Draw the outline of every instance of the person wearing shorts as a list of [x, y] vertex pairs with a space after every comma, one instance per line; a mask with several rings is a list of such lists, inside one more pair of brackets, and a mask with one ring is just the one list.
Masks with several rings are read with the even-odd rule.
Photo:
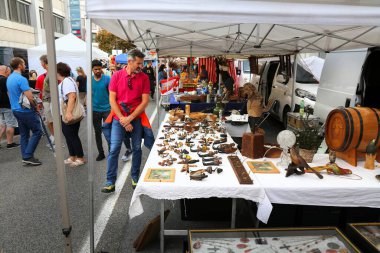
[[2, 65], [0, 68], [0, 143], [5, 132], [7, 143], [7, 149], [12, 149], [20, 146], [20, 144], [16, 144], [13, 139], [14, 135], [14, 129], [18, 126], [17, 121], [15, 117], [12, 112], [6, 85], [7, 77], [11, 74], [11, 70], [9, 66]]

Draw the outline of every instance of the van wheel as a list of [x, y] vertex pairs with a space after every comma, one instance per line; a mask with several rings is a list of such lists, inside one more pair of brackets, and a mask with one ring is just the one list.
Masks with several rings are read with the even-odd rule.
[[288, 117], [288, 112], [290, 112], [290, 108], [289, 107], [285, 107], [284, 111], [283, 112], [282, 122], [284, 129], [287, 129], [287, 123], [288, 119], [287, 121]]

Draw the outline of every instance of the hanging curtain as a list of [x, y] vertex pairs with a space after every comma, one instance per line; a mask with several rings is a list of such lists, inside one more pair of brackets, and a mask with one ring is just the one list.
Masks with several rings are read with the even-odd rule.
[[217, 79], [216, 70], [216, 66], [214, 57], [210, 57], [206, 58], [199, 58], [198, 65], [199, 72], [201, 70], [201, 66], [204, 65], [206, 66], [206, 69], [208, 73], [208, 80], [212, 82], [212, 83], [216, 83]]
[[238, 79], [236, 73], [236, 69], [234, 64], [234, 60], [228, 60], [229, 73], [230, 75], [234, 80], [234, 86], [235, 96], [238, 92], [239, 84]]

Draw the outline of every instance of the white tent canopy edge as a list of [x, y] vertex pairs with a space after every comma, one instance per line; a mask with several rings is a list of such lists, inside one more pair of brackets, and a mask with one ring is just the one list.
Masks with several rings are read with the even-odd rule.
[[296, 51], [311, 52], [329, 51], [378, 46], [380, 42], [380, 3], [373, 5], [362, 3], [358, 5], [346, 4], [353, 2], [342, 0], [327, 4], [313, 3], [301, 1], [294, 2], [290, 1], [273, 2], [232, 0], [216, 1], [166, 1], [162, 0], [152, 1], [143, 0], [138, 2], [125, 1], [116, 3], [112, 3], [102, 0], [88, 0], [87, 5], [87, 15], [96, 24], [120, 37], [132, 42], [140, 48], [153, 49], [159, 49], [160, 56], [188, 56], [191, 44], [193, 56], [222, 55], [232, 55], [238, 57], [244, 57], [249, 55], [272, 54], [288, 54]]

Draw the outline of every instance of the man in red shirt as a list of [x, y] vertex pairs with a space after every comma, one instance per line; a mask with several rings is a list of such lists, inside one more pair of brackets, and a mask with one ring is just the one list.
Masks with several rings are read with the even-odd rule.
[[[47, 88], [46, 91], [43, 86], [48, 85], [47, 78], [48, 66], [48, 62], [47, 55], [42, 55], [40, 58], [40, 62], [41, 66], [45, 69], [46, 72], [38, 77], [37, 79], [35, 88], [40, 91], [40, 98], [42, 99], [44, 108], [44, 116], [46, 120], [49, 131], [51, 135], [49, 137], [52, 143], [54, 143], [54, 136], [53, 119], [51, 111], [51, 104], [50, 93]], [[47, 82], [46, 84], [44, 83]]]
[[105, 193], [114, 192], [117, 175], [118, 165], [118, 159], [122, 143], [126, 134], [130, 134], [132, 142], [132, 165], [131, 169], [132, 187], [136, 186], [139, 176], [142, 152], [141, 147], [143, 132], [143, 128], [140, 115], [144, 112], [149, 102], [150, 88], [150, 84], [149, 77], [141, 71], [145, 55], [141, 51], [134, 49], [128, 53], [128, 65], [122, 69], [113, 74], [109, 87], [110, 92], [109, 97], [111, 108], [114, 114], [112, 122], [112, 128], [110, 140], [110, 149], [107, 161], [107, 180], [105, 185], [101, 191]]

